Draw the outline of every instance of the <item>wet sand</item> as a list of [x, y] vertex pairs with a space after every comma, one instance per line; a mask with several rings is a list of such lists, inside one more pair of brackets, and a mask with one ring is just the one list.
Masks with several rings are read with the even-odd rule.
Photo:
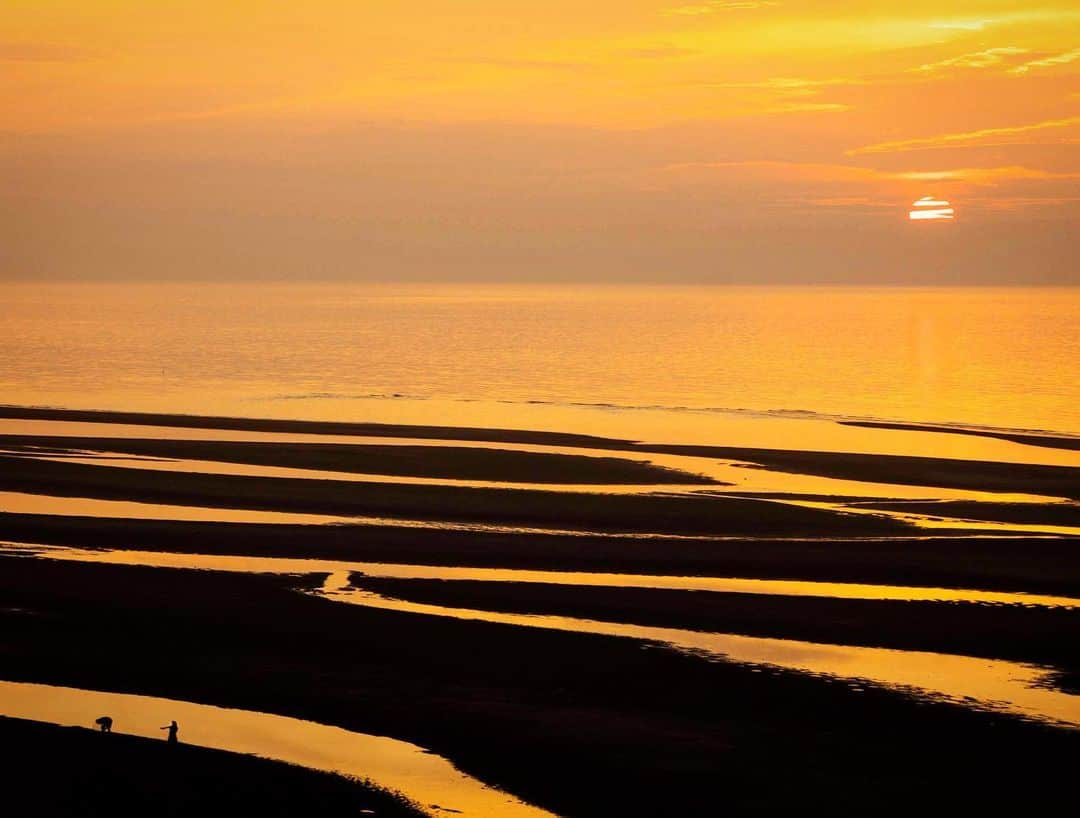
[[1071, 526], [1080, 526], [1080, 503], [1003, 503], [952, 501], [907, 501], [885, 502], [876, 501], [858, 502], [860, 507], [890, 511], [910, 512], [952, 518], [999, 522], [1009, 524], [1033, 524]]
[[809, 580], [967, 588], [1074, 595], [1080, 592], [1080, 549], [1075, 538], [918, 536], [907, 538], [746, 539], [645, 538], [410, 528], [390, 525], [305, 525], [114, 519], [0, 512], [0, 540], [97, 548], [129, 548], [190, 553], [309, 558], [436, 565]]
[[[0, 678], [149, 695], [281, 714], [416, 743], [450, 759], [465, 771], [559, 814], [584, 818], [784, 814], [812, 808], [840, 815], [924, 812], [928, 792], [942, 810], [1052, 809], [1066, 797], [1080, 732], [984, 709], [1000, 692], [950, 704], [913, 691], [973, 692], [974, 687], [921, 684], [950, 668], [1024, 662], [1009, 701], [1049, 695], [1075, 715], [1071, 697], [1080, 669], [1080, 613], [1076, 608], [820, 596], [502, 581], [362, 578], [359, 585], [396, 598], [505, 613], [503, 622], [461, 619], [411, 606], [358, 606], [341, 568], [345, 591], [337, 602], [310, 567], [288, 575], [79, 563], [3, 554], [0, 564]], [[1080, 596], [1078, 537], [1009, 534], [1008, 523], [1075, 524], [1074, 506], [1052, 499], [1080, 496], [1080, 470], [1072, 466], [760, 448], [661, 445], [559, 433], [0, 408], [0, 416], [204, 430], [200, 440], [156, 439], [151, 433], [2, 436], [0, 541], [214, 555], [728, 578], [809, 580]], [[544, 629], [511, 614], [564, 616], [709, 634], [784, 641], [786, 650], [828, 656], [827, 664], [770, 664], [756, 655], [733, 662], [715, 651], [674, 650], [657, 638]], [[851, 481], [843, 497], [809, 493], [727, 494], [669, 465], [721, 460], [732, 474], [810, 475]], [[845, 665], [858, 650], [923, 651], [911, 673], [866, 685]], [[216, 429], [239, 435], [266, 433], [378, 437], [384, 440], [208, 440]], [[860, 483], [992, 492], [999, 495], [857, 493]], [[71, 455], [78, 449], [175, 461], [172, 471], [139, 468], [139, 461]], [[891, 513], [912, 512], [956, 517], [933, 531]], [[491, 480], [497, 487], [409, 482], [429, 479]], [[198, 462], [229, 463], [232, 473], [195, 473]], [[47, 513], [27, 513], [26, 496], [48, 499]], [[308, 477], [257, 472], [270, 467], [311, 470]], [[1002, 523], [964, 530], [963, 516]], [[215, 521], [214, 512], [244, 515], [245, 522]], [[330, 479], [352, 470], [373, 480]], [[1046, 716], [1051, 711], [1016, 707], [1014, 713]], [[168, 519], [188, 508], [202, 519]], [[528, 451], [527, 447], [560, 446], [563, 452]]]
[[[0, 631], [4, 633], [0, 669], [5, 677], [125, 691], [282, 713], [377, 734], [389, 734], [430, 747], [472, 773], [565, 816], [715, 816], [718, 807], [738, 815], [789, 813], [815, 803], [835, 814], [863, 814], [869, 802], [880, 815], [924, 808], [927, 791], [941, 809], [1048, 808], [1070, 797], [1072, 764], [1080, 733], [909, 697], [901, 693], [806, 676], [700, 659], [626, 640], [435, 618], [341, 605], [290, 590], [307, 579], [53, 562], [2, 557]], [[971, 786], [978, 780], [994, 781], [994, 787]]]
[[35, 420], [52, 420], [156, 426], [170, 428], [211, 429], [376, 437], [402, 437], [443, 440], [468, 440], [595, 448], [609, 448], [630, 444], [628, 440], [577, 434], [486, 428], [405, 425], [374, 423], [267, 419], [93, 410], [77, 410], [14, 406], [0, 406], [0, 418]]
[[1029, 433], [1012, 432], [997, 430], [987, 430], [955, 426], [895, 423], [872, 421], [838, 421], [843, 425], [856, 427], [903, 431], [917, 431], [993, 438], [1033, 446], [1071, 450], [1080, 450], [1080, 437], [1065, 437], [1033, 432]]
[[0, 418], [148, 425], [175, 428], [206, 429], [469, 441], [557, 446], [640, 453], [671, 454], [747, 462], [767, 469], [848, 480], [1012, 493], [1021, 493], [1080, 499], [1080, 467], [945, 458], [821, 451], [803, 451], [733, 446], [663, 445], [596, 436], [523, 430], [260, 419], [15, 407], [0, 407]]
[[3, 803], [6, 814], [23, 818], [57, 818], [76, 815], [82, 818], [140, 818], [151, 815], [175, 816], [224, 815], [292, 816], [310, 814], [375, 815], [387, 818], [419, 818], [423, 813], [390, 794], [377, 791], [355, 780], [245, 755], [183, 745], [172, 747], [163, 742], [113, 733], [105, 736], [83, 728], [60, 727], [37, 722], [0, 717], [0, 743], [17, 751], [5, 754]]
[[601, 587], [586, 585], [567, 586], [535, 583], [369, 577], [358, 573], [352, 576], [353, 585], [393, 598], [464, 608], [549, 615], [726, 633], [1008, 659], [1052, 666], [1067, 672], [1080, 671], [1080, 610], [1016, 605], [947, 602], [845, 599], [744, 593]]
[[877, 455], [820, 451], [805, 451], [736, 447], [651, 445], [639, 447], [642, 451], [745, 461], [766, 469], [858, 481], [974, 490], [991, 492], [1035, 494], [1080, 500], [1080, 468], [1075, 467], [891, 455]]
[[72, 727], [85, 727], [88, 713], [108, 714], [113, 720], [112, 733], [162, 741], [164, 734], [159, 725], [178, 722], [182, 746], [206, 747], [231, 753], [247, 754], [367, 782], [371, 788], [406, 795], [414, 804], [421, 805], [425, 814], [451, 812], [464, 818], [555, 818], [551, 814], [462, 773], [447, 760], [426, 748], [384, 736], [372, 735], [275, 714], [137, 694], [0, 680], [0, 715]]
[[721, 534], [804, 535], [901, 533], [910, 526], [882, 517], [839, 513], [776, 502], [717, 496], [651, 494], [638, 496], [548, 492], [529, 489], [494, 489], [465, 487], [157, 472], [133, 468], [46, 461], [23, 457], [0, 456], [0, 490], [65, 496], [302, 513], [471, 522], [574, 530], [684, 534]]
[[493, 481], [566, 484], [714, 484], [709, 478], [632, 460], [481, 448], [439, 447], [436, 459], [430, 446], [267, 443], [223, 441], [0, 435], [0, 447], [7, 450], [18, 449], [28, 454], [50, 454], [63, 456], [81, 450], [131, 454], [143, 457], [210, 461], [380, 475]]

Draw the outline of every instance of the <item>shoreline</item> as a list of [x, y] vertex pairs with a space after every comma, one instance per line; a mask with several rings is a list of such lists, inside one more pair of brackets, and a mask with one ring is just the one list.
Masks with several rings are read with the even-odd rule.
[[371, 577], [355, 571], [351, 577], [351, 586], [395, 599], [460, 608], [474, 607], [489, 611], [557, 616], [712, 632], [981, 657], [1048, 665], [1069, 676], [1080, 672], [1080, 610], [1027, 608], [1016, 605], [921, 601], [861, 600], [744, 593], [554, 585], [537, 583]]
[[922, 536], [906, 539], [863, 537], [848, 540], [824, 538], [730, 539], [643, 539], [630, 537], [459, 531], [376, 525], [311, 525], [133, 520], [0, 512], [0, 539], [23, 543], [107, 549], [116, 548], [266, 557], [294, 557], [435, 565], [760, 578], [895, 584], [1080, 595], [1080, 538]]
[[1080, 500], [1080, 467], [915, 456], [733, 446], [665, 444], [651, 444], [623, 439], [564, 433], [506, 429], [260, 419], [86, 410], [46, 409], [0, 406], [0, 419], [46, 420], [143, 425], [161, 427], [350, 436], [407, 438], [446, 441], [452, 450], [452, 440], [493, 443], [540, 445], [640, 454], [675, 455], [744, 462], [767, 470], [855, 481], [1011, 493], [1034, 494]]
[[909, 525], [883, 517], [808, 508], [778, 502], [714, 495], [561, 493], [521, 488], [482, 488], [391, 483], [360, 483], [344, 481], [147, 471], [132, 467], [87, 465], [0, 455], [0, 490], [76, 498], [131, 500], [142, 502], [316, 514], [428, 520], [608, 532], [636, 532], [690, 535], [767, 533], [776, 534], [889, 534], [912, 530]]
[[4, 805], [9, 814], [26, 818], [57, 818], [64, 815], [77, 815], [81, 818], [138, 818], [152, 814], [181, 815], [275, 815], [304, 814], [314, 805], [343, 814], [373, 814], [390, 818], [422, 818], [426, 815], [404, 798], [351, 777], [324, 772], [261, 757], [186, 744], [171, 746], [161, 741], [116, 732], [102, 734], [90, 729], [0, 715], [0, 742], [19, 749], [5, 760]]
[[985, 437], [1028, 445], [1069, 450], [1080, 450], [1080, 437], [1066, 437], [1050, 433], [1024, 432], [970, 428], [939, 424], [930, 424], [859, 420], [842, 420], [837, 422], [843, 425], [855, 427], [903, 431], [917, 431]]
[[419, 439], [460, 440], [533, 444], [599, 449], [630, 445], [629, 440], [579, 434], [491, 428], [348, 422], [247, 418], [220, 416], [117, 411], [113, 410], [88, 410], [0, 405], [0, 419], [51, 420], [188, 428], [373, 437], [407, 437]]
[[[1080, 669], [1080, 611], [1070, 608], [661, 589], [557, 585], [518, 581], [357, 578], [356, 584], [419, 603], [370, 605], [348, 588], [345, 561], [843, 582], [1057, 594], [1080, 599], [1080, 536], [1011, 535], [1007, 529], [924, 528], [885, 515], [885, 510], [964, 513], [1006, 518], [1071, 520], [1076, 506], [1049, 498], [1080, 495], [1080, 468], [937, 458], [737, 447], [645, 445], [608, 438], [508, 430], [200, 418], [198, 423], [263, 424], [380, 437], [503, 442], [507, 449], [401, 443], [192, 441], [94, 436], [2, 435], [0, 445], [23, 448], [0, 455], [0, 489], [13, 507], [47, 496], [40, 513], [0, 511], [0, 539], [31, 546], [0, 555], [0, 678], [145, 695], [293, 717], [419, 745], [526, 801], [575, 818], [715, 817], [718, 798], [732, 815], [787, 814], [817, 803], [854, 816], [889, 791], [886, 813], [909, 814], [925, 807], [926, 791], [957, 810], [1056, 803], [1066, 796], [1080, 737], [1072, 696]], [[754, 497], [661, 485], [637, 494], [511, 485], [535, 476], [647, 480], [662, 476], [652, 464], [619, 460], [619, 452], [711, 458], [790, 474], [1015, 493], [1030, 497], [924, 503], [865, 497], [783, 493]], [[271, 565], [160, 567], [68, 561], [33, 554], [33, 544], [175, 553], [336, 560], [339, 566], [275, 574]], [[124, 519], [136, 503], [173, 515], [192, 509], [365, 518], [371, 522], [322, 524]], [[336, 469], [386, 477], [371, 481], [246, 470], [215, 474], [188, 471], [201, 455], [225, 462]], [[79, 454], [79, 447], [178, 460], [170, 470]], [[393, 480], [410, 474], [494, 477], [495, 486], [434, 485]], [[595, 618], [593, 630], [537, 627], [531, 616]], [[537, 442], [580, 449], [554, 458], [511, 448]], [[116, 423], [153, 418], [186, 424], [184, 417], [110, 413]], [[975, 791], [965, 782], [988, 778], [1001, 784]], [[682, 628], [687, 638], [664, 640], [664, 628]], [[424, 610], [422, 601], [450, 603], [443, 611]], [[771, 643], [752, 650], [738, 647], [753, 638]]]
[[[150, 568], [55, 563], [25, 558], [1, 558], [0, 590], [5, 600], [0, 675], [7, 678], [130, 692], [285, 714], [418, 743], [450, 759], [463, 770], [556, 813], [589, 816], [714, 815], [717, 787], [734, 816], [795, 809], [807, 802], [831, 802], [836, 814], [860, 814], [875, 792], [896, 790], [895, 811], [915, 809], [929, 790], [948, 805], [1052, 804], [1064, 797], [1080, 733], [870, 686], [853, 692], [849, 683], [784, 671], [760, 672], [749, 666], [710, 662], [627, 640], [372, 610], [295, 593], [311, 579]], [[961, 783], [988, 774], [1002, 785], [976, 793]], [[110, 651], [100, 651], [97, 635], [110, 633]], [[1046, 778], [1046, 786], [1032, 797], [1031, 783]], [[768, 786], [781, 773], [789, 787]], [[646, 787], [625, 787], [626, 780], [648, 781]], [[312, 687], [311, 668], [319, 667], [319, 684]], [[837, 801], [837, 781], [846, 783]]]
[[704, 476], [646, 462], [618, 458], [500, 449], [432, 446], [255, 442], [23, 435], [0, 434], [0, 447], [27, 456], [67, 457], [86, 451], [128, 454], [143, 458], [203, 461], [397, 477], [445, 478], [466, 480], [564, 484], [686, 485], [713, 486], [726, 484]]

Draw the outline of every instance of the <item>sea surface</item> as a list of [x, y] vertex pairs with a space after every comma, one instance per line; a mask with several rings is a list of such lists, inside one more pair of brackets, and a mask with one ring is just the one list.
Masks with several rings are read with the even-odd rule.
[[249, 416], [472, 425], [579, 431], [663, 441], [806, 446], [808, 434], [824, 446], [852, 449], [849, 441], [829, 441], [825, 424], [761, 424], [763, 420], [881, 419], [1080, 434], [1080, 289], [1020, 288], [751, 288], [684, 286], [397, 285], [308, 283], [21, 283], [0, 283], [0, 403]]

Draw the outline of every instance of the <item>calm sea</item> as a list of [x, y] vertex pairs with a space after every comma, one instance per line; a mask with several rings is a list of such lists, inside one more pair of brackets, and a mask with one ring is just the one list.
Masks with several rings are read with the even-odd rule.
[[222, 283], [52, 284], [0, 284], [0, 403], [92, 408], [157, 410], [241, 415], [560, 428], [672, 440], [730, 438], [743, 424], [782, 419], [874, 418], [1080, 433], [1080, 289], [892, 289]]

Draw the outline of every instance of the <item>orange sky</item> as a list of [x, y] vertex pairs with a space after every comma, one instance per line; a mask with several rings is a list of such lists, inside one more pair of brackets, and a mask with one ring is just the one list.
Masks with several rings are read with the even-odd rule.
[[[746, 281], [1077, 281], [1074, 247], [1080, 199], [1080, 7], [1062, 0], [926, 2], [640, 0], [526, 3], [468, 0], [253, 2], [249, 0], [7, 0], [0, 9], [0, 277], [163, 277], [566, 278]], [[953, 202], [956, 222], [908, 224], [910, 203], [928, 194]]]

